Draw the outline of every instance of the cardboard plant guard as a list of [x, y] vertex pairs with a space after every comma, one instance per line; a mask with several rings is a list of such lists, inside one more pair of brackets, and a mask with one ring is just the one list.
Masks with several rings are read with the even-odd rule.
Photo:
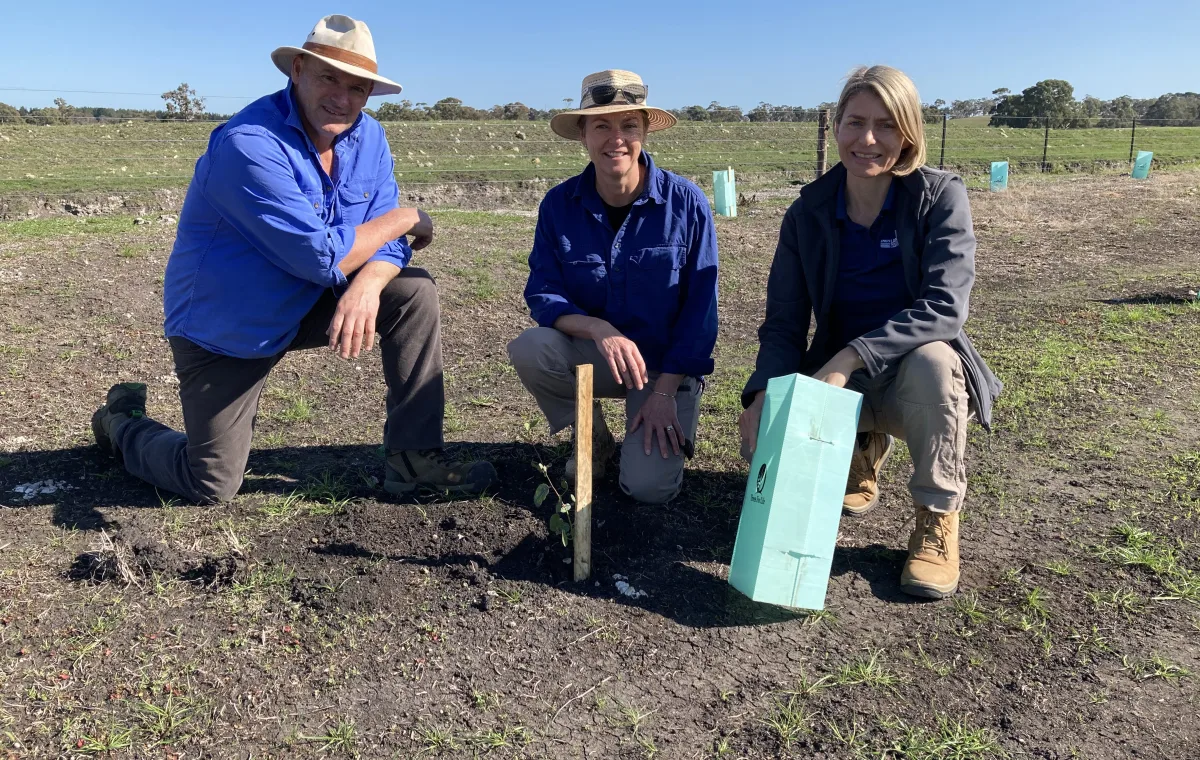
[[862, 401], [861, 393], [828, 385], [798, 373], [769, 380], [757, 443], [749, 474], [729, 575], [729, 583], [754, 601], [789, 607], [817, 610], [823, 609]]

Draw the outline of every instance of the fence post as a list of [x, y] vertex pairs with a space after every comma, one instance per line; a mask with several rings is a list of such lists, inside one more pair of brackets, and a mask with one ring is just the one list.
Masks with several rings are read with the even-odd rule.
[[826, 172], [827, 166], [827, 133], [829, 126], [829, 109], [821, 109], [819, 113], [818, 126], [817, 159], [816, 177], [819, 178]]
[[1045, 123], [1044, 142], [1043, 151], [1043, 155], [1041, 167], [1041, 171], [1044, 173], [1048, 171], [1047, 161], [1048, 145], [1050, 126], [1049, 116], [1044, 116]]
[[1136, 134], [1136, 116], [1132, 118], [1130, 150], [1129, 158], [1130, 162], [1134, 161], [1135, 140]]
[[945, 151], [947, 130], [948, 114], [944, 113], [943, 118], [939, 164], [939, 170], [944, 170]]

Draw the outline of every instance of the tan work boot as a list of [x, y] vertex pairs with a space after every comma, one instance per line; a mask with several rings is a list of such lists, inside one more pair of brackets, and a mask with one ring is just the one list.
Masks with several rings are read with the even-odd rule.
[[[599, 403], [593, 403], [593, 442], [592, 471], [593, 479], [599, 479], [604, 477], [609, 463], [616, 451], [616, 440], [607, 427], [602, 408]], [[569, 484], [574, 485], [576, 470], [576, 459], [574, 453], [566, 461], [564, 475]], [[572, 440], [572, 453], [574, 450], [574, 434]]]
[[384, 487], [387, 492], [396, 495], [408, 495], [421, 488], [458, 495], [477, 495], [495, 483], [498, 478], [495, 468], [487, 461], [459, 462], [452, 459], [440, 448], [434, 449], [388, 452]]
[[901, 574], [901, 589], [907, 593], [916, 596], [938, 599], [949, 597], [956, 592], [960, 577], [959, 532], [959, 512], [943, 513], [934, 512], [923, 506], [916, 505], [916, 524], [909, 539], [908, 558]]
[[894, 449], [894, 438], [890, 435], [872, 431], [859, 436], [862, 442], [857, 444], [851, 460], [847, 486], [843, 504], [843, 515], [856, 517], [864, 515], [874, 509], [879, 500], [879, 474]]

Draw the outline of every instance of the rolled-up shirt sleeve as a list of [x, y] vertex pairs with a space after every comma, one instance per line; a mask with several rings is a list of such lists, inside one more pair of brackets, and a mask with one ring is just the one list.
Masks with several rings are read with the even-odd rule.
[[[364, 221], [370, 221], [390, 211], [399, 207], [398, 188], [394, 173], [394, 159], [385, 151], [381, 161], [378, 183], [370, 201]], [[368, 261], [387, 261], [402, 269], [409, 265], [413, 252], [407, 238], [403, 236], [384, 244]]]
[[693, 199], [692, 207], [689, 211], [689, 230], [690, 240], [686, 262], [680, 274], [682, 304], [678, 316], [670, 330], [670, 342], [662, 363], [662, 372], [698, 377], [712, 374], [714, 367], [712, 353], [716, 343], [718, 328], [718, 254], [715, 226], [707, 199], [702, 196]]
[[571, 314], [586, 315], [585, 311], [572, 302], [566, 289], [561, 264], [555, 252], [554, 238], [550, 228], [549, 213], [544, 199], [540, 207], [533, 247], [529, 258], [530, 274], [524, 293], [532, 317], [541, 327], [552, 327], [560, 317]]
[[275, 138], [265, 131], [238, 131], [229, 135], [212, 151], [202, 192], [223, 219], [255, 246], [271, 262], [297, 277], [327, 287], [345, 286], [346, 278], [337, 266], [355, 244], [355, 228], [351, 225], [329, 226], [297, 185], [293, 168]]

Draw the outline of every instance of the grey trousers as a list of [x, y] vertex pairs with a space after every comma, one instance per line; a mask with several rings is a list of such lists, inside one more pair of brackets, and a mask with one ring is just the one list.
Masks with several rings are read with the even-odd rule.
[[944, 342], [934, 342], [915, 349], [903, 358], [896, 369], [870, 379], [862, 370], [852, 373], [846, 387], [864, 395], [858, 431], [876, 431], [890, 434], [906, 442], [915, 469], [908, 488], [915, 502], [937, 512], [953, 512], [961, 508], [967, 489], [965, 457], [967, 430], [970, 417], [968, 396], [962, 362], [951, 346]]
[[[128, 472], [155, 486], [197, 503], [210, 504], [230, 500], [241, 487], [250, 450], [260, 395], [269, 373], [286, 352], [328, 345], [326, 332], [336, 308], [338, 298], [328, 290], [302, 321], [297, 336], [284, 352], [267, 358], [243, 359], [212, 353], [183, 338], [170, 337], [186, 432], [178, 432], [148, 418], [130, 419], [117, 426], [113, 438]], [[436, 448], [443, 446], [444, 385], [440, 336], [440, 314], [435, 281], [424, 269], [406, 268], [383, 289], [376, 323], [387, 390], [384, 442], [390, 451]]]
[[[573, 425], [575, 417], [575, 367], [584, 363], [593, 365], [593, 393], [596, 398], [625, 398], [626, 431], [648, 397], [660, 373], [648, 372], [649, 382], [640, 390], [628, 390], [614, 379], [610, 368], [593, 341], [571, 337], [553, 328], [534, 327], [526, 330], [508, 345], [508, 355], [522, 383], [530, 392], [547, 418], [552, 434]], [[626, 436], [620, 450], [620, 488], [640, 503], [662, 504], [677, 496], [681, 488], [685, 461], [683, 456], [668, 450], [667, 459], [662, 457], [656, 435], [652, 437], [651, 454], [645, 454], [642, 428]], [[697, 379], [688, 377], [682, 382], [676, 395], [677, 415], [686, 439], [695, 442], [702, 385]]]

